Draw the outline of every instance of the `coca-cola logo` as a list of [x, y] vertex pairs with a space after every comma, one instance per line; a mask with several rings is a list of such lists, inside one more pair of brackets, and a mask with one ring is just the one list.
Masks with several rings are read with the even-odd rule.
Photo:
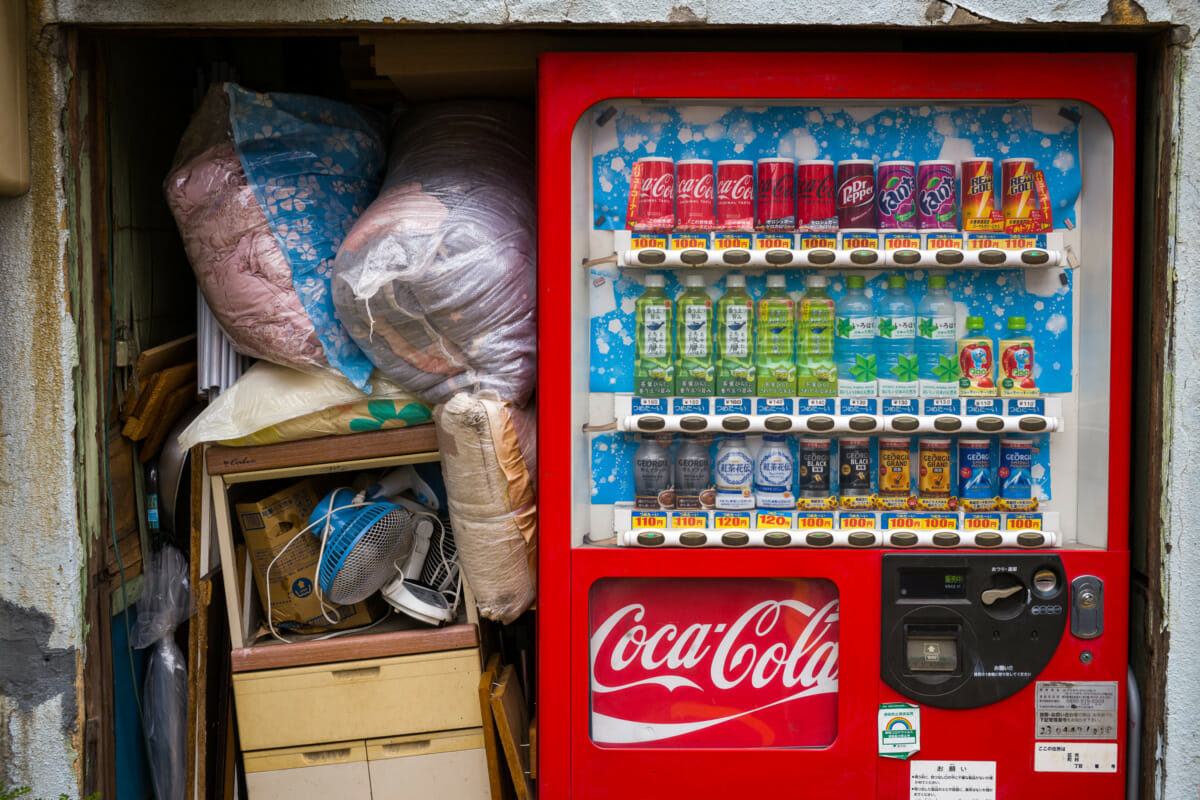
[[711, 201], [713, 197], [713, 178], [711, 174], [706, 174], [698, 177], [684, 179], [679, 182], [678, 189], [678, 193], [680, 197], [692, 197], [701, 200], [707, 200]]
[[644, 179], [642, 183], [641, 190], [643, 195], [650, 198], [666, 200], [674, 198], [674, 176], [668, 173], [665, 173], [657, 176], [651, 176]]
[[719, 198], [737, 201], [747, 201], [753, 199], [753, 176], [748, 173], [733, 179], [726, 179], [719, 182], [718, 188]]
[[760, 176], [758, 187], [759, 197], [770, 197], [778, 199], [791, 200], [794, 195], [794, 176], [790, 174], [781, 174], [773, 177], [769, 175]]
[[879, 208], [882, 213], [890, 216], [894, 216], [899, 207], [913, 196], [913, 183], [911, 179], [900, 178], [894, 185], [881, 192], [879, 199]]
[[935, 216], [942, 205], [953, 196], [953, 187], [950, 181], [945, 177], [938, 177], [933, 179], [938, 182], [934, 185], [926, 187], [920, 194], [918, 201], [921, 214], [927, 216]]
[[801, 198], [812, 198], [829, 200], [834, 198], [835, 190], [835, 183], [833, 174], [826, 174], [823, 178], [803, 179], [799, 180], [797, 188], [798, 194]]
[[[607, 744], [678, 745], [677, 737], [688, 735], [687, 744], [697, 746], [720, 741], [725, 746], [750, 746], [737, 740], [774, 728], [769, 737], [778, 746], [799, 746], [830, 742], [836, 733], [836, 694], [838, 690], [838, 600], [832, 583], [823, 580], [739, 579], [623, 579], [606, 581], [600, 597], [592, 589], [590, 650], [593, 740]], [[804, 699], [811, 714], [783, 707]]]
[[848, 179], [840, 188], [838, 196], [838, 204], [842, 207], [850, 207], [869, 204], [874, 198], [874, 180], [869, 176], [862, 176]]

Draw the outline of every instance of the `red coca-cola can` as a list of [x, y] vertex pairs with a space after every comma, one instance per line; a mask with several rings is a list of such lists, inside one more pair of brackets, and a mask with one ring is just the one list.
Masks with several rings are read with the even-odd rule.
[[794, 231], [796, 222], [796, 213], [794, 188], [795, 180], [795, 162], [788, 158], [764, 158], [757, 161], [757, 182], [756, 229], [762, 231]]
[[875, 197], [875, 166], [873, 161], [868, 159], [853, 159], [838, 162], [836, 174], [836, 206], [839, 229], [878, 230]]
[[714, 180], [713, 161], [704, 159], [688, 159], [677, 162], [676, 187], [676, 229], [686, 231], [709, 231], [715, 227], [713, 186]]
[[654, 232], [671, 232], [675, 227], [675, 172], [673, 159], [666, 157], [646, 157], [636, 160], [632, 169], [629, 200], [626, 221], [626, 228], [633, 231]]
[[804, 232], [836, 232], [838, 225], [835, 197], [835, 163], [831, 160], [802, 160], [798, 164], [796, 182], [797, 209], [796, 214], [797, 230]]
[[725, 231], [748, 231], [754, 228], [755, 199], [754, 184], [754, 162], [749, 160], [723, 160], [717, 162], [717, 186], [716, 213], [717, 229]]

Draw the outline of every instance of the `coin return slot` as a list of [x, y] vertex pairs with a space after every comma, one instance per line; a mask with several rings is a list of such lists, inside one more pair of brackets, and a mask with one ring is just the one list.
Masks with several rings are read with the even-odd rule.
[[1046, 419], [1039, 417], [1024, 417], [1019, 420], [1018, 426], [1022, 431], [1031, 432], [1037, 432], [1045, 430], [1047, 426]]
[[816, 249], [809, 252], [807, 258], [810, 263], [819, 266], [827, 266], [833, 264], [836, 259], [836, 252], [826, 249]]
[[870, 416], [861, 415], [852, 417], [849, 421], [848, 425], [851, 430], [857, 432], [865, 432], [874, 430], [877, 426], [877, 422], [875, 418]]
[[746, 431], [751, 424], [747, 418], [740, 416], [730, 416], [722, 419], [722, 427], [726, 430], [732, 432], [741, 432]]
[[1003, 431], [1005, 425], [1004, 420], [998, 417], [992, 416], [984, 416], [977, 419], [976, 426], [979, 431], [990, 433]]
[[768, 264], [779, 266], [789, 264], [793, 261], [794, 256], [790, 250], [777, 249], [766, 251], [765, 259]]
[[851, 252], [849, 257], [851, 262], [856, 265], [868, 265], [876, 263], [879, 259], [879, 255], [877, 251], [873, 250], [855, 250]]
[[964, 255], [961, 251], [955, 250], [940, 250], [935, 255], [935, 260], [938, 264], [947, 265], [956, 265], [961, 264], [964, 260]]
[[708, 422], [706, 418], [701, 416], [694, 416], [690, 415], [682, 418], [680, 422], [680, 429], [691, 432], [697, 431], [701, 431], [707, 428]]
[[665, 263], [666, 259], [666, 252], [656, 249], [641, 250], [637, 254], [637, 259], [639, 263], [646, 265], [660, 265]]
[[731, 265], [744, 265], [750, 262], [751, 256], [749, 251], [741, 249], [733, 249], [725, 252], [722, 257], [724, 262]]
[[1007, 257], [1004, 251], [993, 249], [987, 249], [979, 252], [978, 257], [980, 263], [989, 266], [995, 266], [1005, 264]]
[[820, 432], [827, 432], [832, 430], [835, 426], [835, 420], [827, 416], [820, 415], [811, 417], [807, 421], [807, 426], [809, 430]]
[[694, 249], [690, 249], [680, 252], [680, 259], [683, 264], [692, 265], [697, 265], [704, 264], [707, 260], [707, 254], [704, 250]]
[[894, 533], [890, 536], [890, 541], [892, 545], [900, 547], [911, 547], [918, 543], [918, 536], [914, 533], [905, 531]]
[[782, 432], [790, 430], [792, 426], [792, 420], [786, 416], [775, 415], [766, 418], [764, 422], [764, 428], [769, 431], [776, 432]]
[[636, 423], [639, 430], [650, 431], [658, 431], [665, 428], [665, 421], [661, 417], [653, 416], [645, 416], [639, 418]]
[[946, 432], [953, 432], [958, 430], [962, 427], [962, 423], [959, 418], [952, 416], [940, 416], [935, 419], [934, 423], [934, 427], [937, 431]]
[[749, 536], [746, 532], [738, 531], [730, 531], [722, 535], [721, 539], [722, 543], [728, 546], [735, 547], [745, 546], [749, 541]]
[[909, 432], [916, 431], [920, 425], [920, 421], [914, 417], [905, 415], [896, 417], [892, 420], [892, 427], [896, 430], [902, 432]]
[[895, 263], [899, 265], [911, 265], [916, 264], [921, 260], [921, 256], [920, 252], [915, 250], [906, 249], [900, 250], [894, 252], [892, 257]]
[[811, 546], [818, 547], [825, 547], [833, 544], [834, 538], [831, 533], [823, 531], [814, 531], [808, 533], [805, 538], [806, 543]]

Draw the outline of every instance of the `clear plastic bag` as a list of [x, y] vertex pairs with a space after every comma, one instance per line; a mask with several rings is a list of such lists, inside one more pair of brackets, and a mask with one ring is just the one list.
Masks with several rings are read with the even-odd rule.
[[339, 318], [363, 351], [384, 374], [428, 403], [446, 402], [457, 392], [493, 392], [504, 400], [523, 406], [532, 395], [536, 354], [534, 205], [531, 114], [521, 105], [499, 102], [455, 102], [433, 104], [403, 113], [392, 141], [390, 160], [382, 191], [345, 238], [334, 261], [332, 291]]
[[199, 285], [215, 316], [238, 350], [250, 356], [300, 368], [336, 368], [358, 386], [366, 388], [371, 365], [338, 322], [329, 295], [329, 264], [346, 233], [376, 193], [385, 155], [379, 121], [343, 104], [303, 95], [256, 93], [232, 84], [212, 85], [180, 142], [164, 189]]
[[131, 642], [136, 649], [152, 648], [147, 661], [142, 697], [143, 721], [157, 800], [183, 800], [186, 795], [186, 781], [188, 682], [185, 656], [174, 640], [175, 629], [192, 614], [192, 605], [188, 565], [183, 555], [177, 549], [168, 546], [154, 554], [147, 566], [142, 597], [137, 602], [138, 619], [132, 631]]

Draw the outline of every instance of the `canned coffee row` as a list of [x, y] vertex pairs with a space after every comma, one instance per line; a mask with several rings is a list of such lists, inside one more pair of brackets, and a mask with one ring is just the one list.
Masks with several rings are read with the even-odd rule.
[[791, 447], [789, 435], [767, 433], [756, 448], [744, 434], [724, 434], [713, 455], [711, 435], [680, 435], [672, 454], [675, 437], [670, 434], [643, 434], [634, 456], [635, 508], [650, 510], [725, 510], [862, 509], [951, 511], [961, 507], [971, 511], [1033, 511], [1037, 507], [1032, 476], [1033, 441], [1008, 437], [997, 440], [966, 437], [842, 436], [835, 439], [801, 435]]
[[854, 159], [840, 161], [763, 158], [756, 161], [687, 159], [676, 162], [668, 157], [647, 157], [634, 162], [626, 228], [637, 231], [757, 231], [774, 232], [900, 231], [904, 232], [958, 230], [960, 191], [955, 168], [962, 174], [961, 193], [962, 230], [989, 232], [1003, 231], [1006, 222], [1026, 221], [1041, 210], [1042, 196], [1036, 189], [1033, 158], [1009, 158], [1001, 161], [1002, 207], [995, 206], [992, 158], [923, 161]]

